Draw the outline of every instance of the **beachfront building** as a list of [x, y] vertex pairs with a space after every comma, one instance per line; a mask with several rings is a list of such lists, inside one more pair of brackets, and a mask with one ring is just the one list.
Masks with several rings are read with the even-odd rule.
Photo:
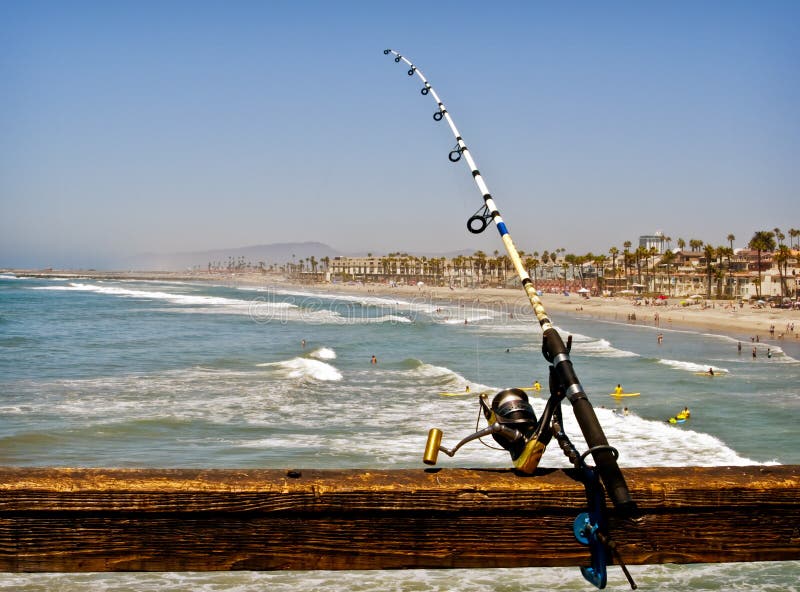
[[[793, 297], [799, 296], [800, 270], [800, 250], [785, 250], [783, 256], [778, 255], [779, 251], [758, 253], [754, 250], [714, 248], [687, 250], [676, 249], [658, 253], [652, 243], [649, 249], [641, 248], [629, 253], [627, 262], [613, 258], [566, 255], [560, 259], [544, 261], [528, 257], [528, 271], [537, 289], [547, 292], [574, 292], [583, 287], [595, 295], [614, 294], [664, 295], [683, 298], [697, 295], [707, 298], [739, 299]], [[414, 256], [406, 253], [391, 253], [385, 256], [349, 257], [336, 257], [328, 262], [326, 277], [331, 282], [350, 282], [467, 287], [515, 287], [520, 283], [507, 257], [496, 254], [493, 258], [478, 251], [473, 256], [441, 257]]]
[[651, 249], [655, 249], [658, 254], [663, 254], [667, 240], [661, 231], [656, 231], [656, 233], [652, 235], [643, 235], [639, 237], [639, 247], [649, 252]]

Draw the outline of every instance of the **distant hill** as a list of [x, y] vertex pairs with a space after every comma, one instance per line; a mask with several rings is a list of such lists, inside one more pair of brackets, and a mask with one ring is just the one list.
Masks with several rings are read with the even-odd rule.
[[241, 257], [256, 266], [262, 260], [267, 267], [271, 264], [283, 264], [304, 259], [313, 255], [318, 260], [324, 257], [341, 256], [340, 252], [326, 244], [318, 242], [302, 242], [300, 243], [279, 243], [191, 252], [163, 253], [147, 253], [133, 256], [120, 263], [123, 268], [129, 270], [168, 271], [181, 271], [196, 266], [204, 268], [211, 262], [219, 262], [224, 265], [230, 258], [237, 260]]

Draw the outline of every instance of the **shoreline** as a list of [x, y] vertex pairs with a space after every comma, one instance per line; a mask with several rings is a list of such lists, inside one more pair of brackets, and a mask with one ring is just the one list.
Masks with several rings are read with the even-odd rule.
[[[743, 348], [759, 343], [789, 348], [800, 354], [800, 310], [757, 308], [747, 304], [742, 307], [732, 301], [720, 300], [703, 301], [687, 306], [680, 305], [681, 298], [669, 298], [664, 305], [637, 304], [633, 298], [616, 296], [584, 298], [576, 294], [569, 295], [545, 293], [540, 297], [548, 314], [556, 313], [577, 318], [616, 322], [667, 330], [699, 330], [725, 335], [741, 341]], [[405, 300], [495, 309], [522, 316], [532, 314], [527, 297], [521, 288], [458, 288], [378, 284], [317, 282], [313, 283], [294, 282], [282, 275], [238, 272], [232, 273], [185, 272], [109, 272], [89, 270], [7, 270], [0, 271], [17, 277], [138, 281], [186, 281], [215, 283], [232, 286], [284, 289], [314, 293], [339, 293], [352, 296], [395, 298]], [[774, 326], [774, 334], [769, 333]]]

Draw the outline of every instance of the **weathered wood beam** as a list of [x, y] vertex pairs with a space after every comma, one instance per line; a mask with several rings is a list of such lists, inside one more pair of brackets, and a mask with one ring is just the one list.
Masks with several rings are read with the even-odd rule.
[[[585, 489], [570, 470], [542, 469], [533, 476], [521, 476], [507, 470], [422, 469], [416, 470], [245, 470], [0, 468], [0, 571], [161, 571], [451, 568], [587, 565], [589, 553], [572, 535], [573, 520], [586, 506]], [[610, 533], [628, 564], [756, 561], [800, 559], [800, 466], [696, 468], [631, 468], [623, 471], [641, 513], [636, 521], [623, 520], [610, 509]]]

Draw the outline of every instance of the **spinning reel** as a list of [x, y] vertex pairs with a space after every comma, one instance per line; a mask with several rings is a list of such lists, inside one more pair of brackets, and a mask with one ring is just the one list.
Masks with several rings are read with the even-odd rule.
[[535, 471], [543, 453], [552, 436], [551, 423], [556, 405], [551, 397], [543, 413], [542, 418], [538, 421], [526, 393], [517, 387], [499, 391], [488, 405], [488, 393], [480, 393], [479, 400], [481, 410], [489, 426], [464, 438], [451, 449], [441, 445], [443, 432], [437, 428], [430, 429], [423, 457], [424, 464], [435, 465], [440, 451], [451, 457], [464, 445], [471, 441], [491, 435], [495, 442], [509, 452], [515, 467], [522, 472], [529, 474]]

